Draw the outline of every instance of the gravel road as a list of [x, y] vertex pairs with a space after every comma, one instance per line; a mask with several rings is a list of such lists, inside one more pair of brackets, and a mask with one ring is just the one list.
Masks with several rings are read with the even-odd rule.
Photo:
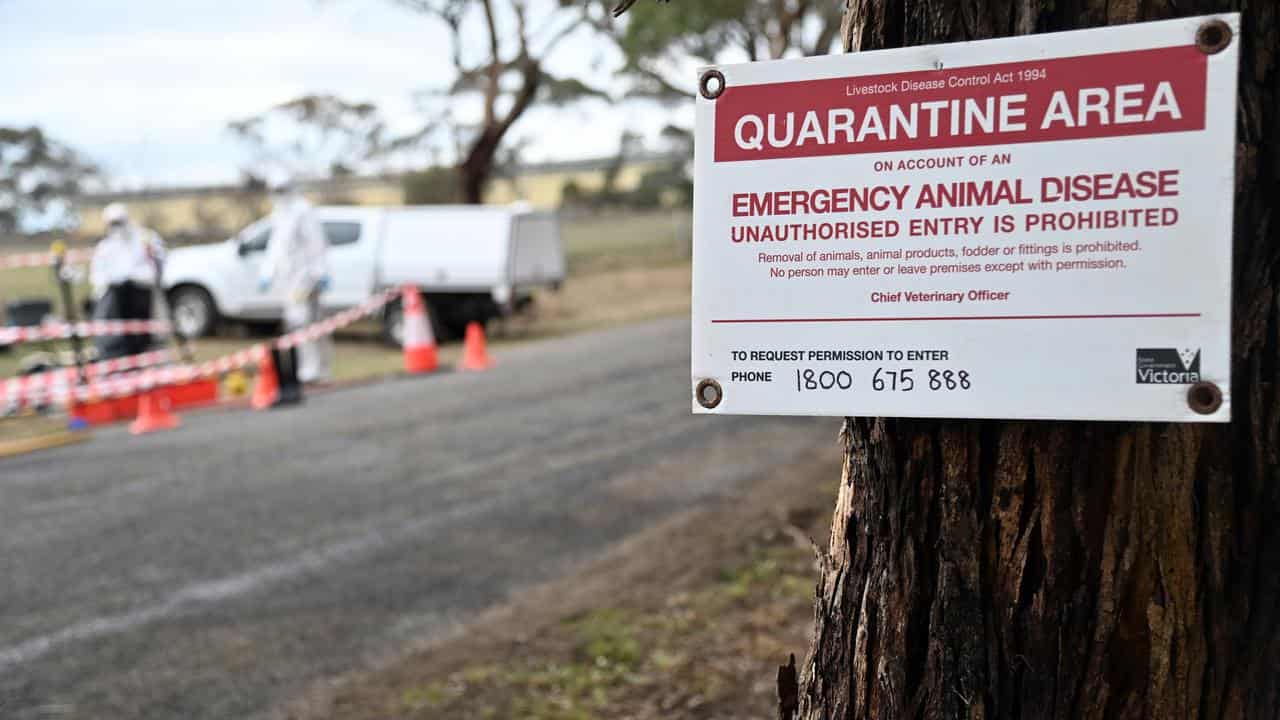
[[257, 716], [324, 677], [352, 671], [423, 641], [457, 632], [463, 623], [533, 584], [555, 579], [611, 545], [684, 509], [745, 492], [755, 478], [801, 458], [835, 436], [831, 421], [694, 417], [688, 412], [688, 322], [669, 320], [514, 347], [491, 372], [402, 379], [313, 396], [303, 408], [267, 413], [222, 410], [188, 414], [178, 431], [134, 439], [117, 427], [99, 432], [86, 444], [0, 461], [0, 718], [240, 718]]

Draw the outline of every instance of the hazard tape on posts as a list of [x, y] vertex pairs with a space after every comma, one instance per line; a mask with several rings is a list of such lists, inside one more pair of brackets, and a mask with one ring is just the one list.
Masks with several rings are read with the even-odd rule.
[[[49, 252], [32, 252], [0, 256], [0, 270], [51, 266], [55, 264], [57, 256]], [[90, 261], [94, 252], [90, 249], [73, 249], [66, 252], [64, 256], [64, 263], [70, 265], [86, 264]]]
[[168, 334], [171, 329], [170, 322], [161, 320], [106, 320], [74, 323], [46, 323], [38, 326], [22, 327], [0, 327], [0, 345], [4, 345], [27, 342], [66, 339], [76, 336], [83, 338], [147, 334]]
[[[167, 362], [172, 358], [170, 350], [159, 350], [150, 352], [92, 363], [84, 366], [83, 371], [86, 378], [92, 379], [113, 373], [149, 367]], [[13, 392], [21, 392], [22, 388], [49, 386], [59, 382], [75, 382], [79, 372], [76, 367], [67, 367], [0, 381], [0, 397], [4, 397]]]
[[274, 346], [278, 349], [287, 349], [329, 334], [377, 311], [386, 305], [397, 295], [399, 291], [387, 291], [371, 298], [358, 306], [339, 313], [329, 318], [319, 321], [308, 326], [288, 333], [274, 341]]
[[[215, 377], [256, 364], [267, 350], [268, 344], [258, 344], [225, 356], [196, 364], [144, 369], [137, 372], [92, 379], [86, 384], [77, 386], [74, 372], [69, 375], [62, 371], [51, 373], [53, 381], [27, 385], [26, 378], [16, 378], [1, 385], [0, 402], [15, 403], [44, 401], [52, 404], [65, 405], [74, 402], [87, 402], [135, 394], [159, 387]], [[326, 336], [381, 309], [397, 295], [396, 291], [386, 291], [358, 306], [284, 335], [272, 343], [277, 349], [285, 349]]]
[[[37, 401], [61, 388], [70, 387], [78, 381], [80, 371], [75, 367], [66, 367], [40, 373], [0, 380], [0, 404], [17, 409], [29, 402]], [[172, 355], [168, 349], [150, 352], [92, 363], [83, 367], [85, 378], [92, 380], [114, 373], [150, 367], [171, 361]]]

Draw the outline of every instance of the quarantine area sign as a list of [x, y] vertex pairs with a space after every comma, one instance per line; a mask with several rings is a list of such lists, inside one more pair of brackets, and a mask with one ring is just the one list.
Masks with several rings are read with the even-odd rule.
[[1238, 14], [1008, 39], [706, 68], [697, 105], [691, 386], [694, 412], [716, 413], [1047, 419], [1229, 421], [1230, 316]]

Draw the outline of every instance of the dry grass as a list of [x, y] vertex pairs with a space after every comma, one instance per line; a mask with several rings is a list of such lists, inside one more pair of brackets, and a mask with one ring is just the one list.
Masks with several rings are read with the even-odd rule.
[[655, 268], [633, 268], [598, 272], [571, 278], [559, 293], [543, 292], [538, 295], [534, 310], [526, 316], [514, 318], [494, 331], [499, 338], [520, 339], [555, 335], [688, 313], [691, 307], [690, 268], [688, 263]]
[[657, 213], [631, 214], [608, 213], [567, 218], [561, 223], [570, 275], [638, 267], [651, 267], [687, 263], [690, 257], [691, 243], [691, 219], [687, 210]]
[[701, 718], [767, 718], [773, 691], [769, 674], [788, 654], [803, 648], [813, 593], [813, 567], [811, 554], [776, 532], [751, 539], [739, 563], [711, 575], [703, 585], [673, 594], [653, 606], [604, 606], [564, 620], [525, 643], [527, 650], [507, 660], [468, 665], [440, 678], [393, 690], [382, 698], [383, 708], [368, 717], [427, 718], [537, 718], [541, 720], [671, 720]]
[[62, 418], [43, 416], [18, 416], [20, 417], [0, 418], [0, 443], [4, 443], [25, 440], [60, 433], [66, 429], [66, 421]]

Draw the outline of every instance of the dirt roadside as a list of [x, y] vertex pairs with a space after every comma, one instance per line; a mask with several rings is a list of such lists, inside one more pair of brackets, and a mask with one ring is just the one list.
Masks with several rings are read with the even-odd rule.
[[417, 718], [537, 718], [541, 720], [621, 719], [720, 720], [776, 717], [775, 676], [790, 652], [802, 657], [809, 644], [816, 578], [814, 541], [825, 548], [829, 516], [839, 477], [839, 456], [833, 420], [830, 449], [758, 482], [748, 491], [707, 508], [678, 516], [629, 540], [558, 581], [530, 590], [506, 605], [488, 611], [448, 639], [418, 647], [406, 655], [381, 660], [371, 670], [325, 681], [270, 714], [273, 718], [293, 720]]

